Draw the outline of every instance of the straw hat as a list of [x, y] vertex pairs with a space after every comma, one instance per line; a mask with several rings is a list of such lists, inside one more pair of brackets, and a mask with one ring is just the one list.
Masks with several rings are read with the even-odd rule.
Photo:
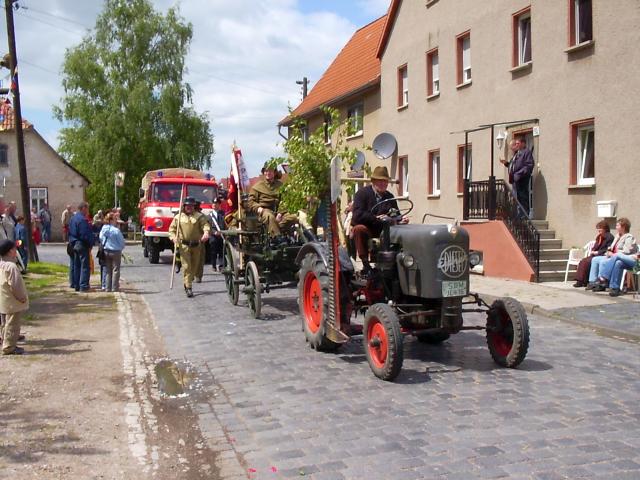
[[373, 171], [372, 175], [370, 176], [371, 180], [383, 180], [390, 181], [390, 179], [387, 167], [383, 166], [377, 166]]

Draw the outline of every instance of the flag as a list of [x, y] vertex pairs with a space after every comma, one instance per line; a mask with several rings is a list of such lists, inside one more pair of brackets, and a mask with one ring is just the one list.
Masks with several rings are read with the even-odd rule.
[[235, 178], [237, 182], [240, 187], [241, 191], [247, 191], [250, 187], [250, 182], [249, 177], [243, 158], [241, 150], [238, 148], [234, 148], [233, 153], [234, 158], [236, 167], [236, 173], [239, 175]]

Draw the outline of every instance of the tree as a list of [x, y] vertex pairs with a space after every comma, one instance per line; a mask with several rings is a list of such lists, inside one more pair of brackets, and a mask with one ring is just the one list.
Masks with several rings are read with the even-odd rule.
[[117, 191], [123, 209], [131, 213], [137, 203], [141, 177], [147, 171], [159, 168], [184, 166], [188, 168], [201, 169], [210, 167], [213, 150], [213, 139], [207, 118], [193, 109], [191, 86], [183, 80], [186, 54], [192, 37], [192, 26], [181, 18], [176, 8], [170, 8], [165, 15], [155, 11], [149, 0], [106, 0], [104, 8], [98, 18], [94, 29], [74, 48], [67, 50], [63, 66], [63, 81], [64, 95], [59, 106], [54, 108], [55, 116], [66, 125], [61, 131], [60, 153], [93, 182], [88, 190], [88, 199], [95, 208], [112, 206], [114, 196], [114, 172], [126, 172], [125, 186]]
[[[325, 143], [325, 129], [324, 125], [308, 135], [306, 133], [306, 123], [302, 118], [293, 118], [289, 137], [283, 146], [288, 159], [274, 158], [269, 162], [274, 165], [286, 162], [290, 168], [290, 173], [287, 180], [287, 188], [283, 189], [281, 196], [281, 201], [285, 209], [290, 212], [295, 212], [299, 210], [307, 210], [310, 216], [314, 215], [318, 200], [322, 200], [327, 195], [330, 185], [329, 173], [331, 161], [336, 156], [341, 158], [343, 171], [347, 169], [355, 162], [357, 150], [348, 146], [345, 141], [346, 137], [352, 133], [350, 125], [347, 121], [340, 123], [338, 110], [327, 107], [322, 109], [326, 118], [330, 118], [328, 125], [328, 136], [333, 141], [329, 144]], [[355, 189], [353, 184], [347, 186], [347, 191]]]

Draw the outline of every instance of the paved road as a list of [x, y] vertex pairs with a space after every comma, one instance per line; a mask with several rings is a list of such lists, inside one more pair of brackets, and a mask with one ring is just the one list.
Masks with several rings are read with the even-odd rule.
[[[231, 307], [226, 298], [222, 276], [207, 272], [203, 283], [195, 286], [196, 298], [186, 299], [178, 278], [175, 290], [168, 291], [169, 257], [163, 257], [164, 265], [150, 265], [142, 259], [138, 247], [128, 247], [136, 262], [124, 267], [123, 277], [143, 293], [152, 310], [171, 356], [188, 359], [198, 367], [205, 400], [195, 405], [204, 434], [223, 451], [221, 458], [226, 461], [226, 478], [275, 479], [301, 477], [319, 479], [461, 479], [484, 478], [535, 479], [587, 478], [600, 479], [640, 479], [640, 357], [637, 344], [599, 336], [586, 329], [538, 316], [531, 316], [532, 342], [529, 355], [519, 370], [498, 369], [490, 358], [482, 332], [468, 332], [456, 335], [439, 347], [426, 346], [407, 338], [403, 371], [394, 384], [380, 381], [371, 374], [360, 343], [350, 344], [338, 354], [320, 354], [309, 349], [301, 332], [294, 289], [274, 291], [265, 297], [262, 320], [250, 320], [246, 306]], [[42, 260], [65, 259], [60, 247], [45, 247], [40, 250]], [[468, 323], [483, 323], [481, 316], [468, 316]]]

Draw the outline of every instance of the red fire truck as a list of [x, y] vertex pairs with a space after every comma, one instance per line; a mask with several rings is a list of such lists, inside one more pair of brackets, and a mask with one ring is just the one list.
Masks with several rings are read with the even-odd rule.
[[160, 253], [164, 250], [173, 248], [173, 244], [169, 239], [168, 230], [173, 217], [179, 212], [181, 195], [184, 190], [184, 197], [192, 197], [201, 203], [202, 213], [207, 214], [211, 213], [213, 201], [217, 198], [217, 185], [214, 178], [200, 171], [180, 168], [166, 168], [147, 172], [142, 179], [140, 191], [139, 212], [139, 222], [142, 233], [142, 243], [144, 256], [149, 258], [150, 263], [155, 264], [159, 262]]

